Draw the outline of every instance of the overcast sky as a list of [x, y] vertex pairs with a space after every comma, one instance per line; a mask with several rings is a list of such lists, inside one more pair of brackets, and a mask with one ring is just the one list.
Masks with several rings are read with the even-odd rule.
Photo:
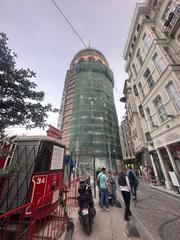
[[[84, 47], [77, 37], [73, 32], [63, 17], [59, 13], [53, 4], [51, 0], [0, 0], [0, 31], [6, 33], [9, 39], [8, 46], [18, 55], [17, 64], [18, 67], [29, 68], [37, 73], [37, 78], [33, 80], [38, 84], [38, 90], [45, 91], [45, 102], [50, 103], [55, 107], [59, 109], [65, 77], [71, 61], [75, 54]], [[56, 2], [69, 20], [73, 25], [85, 43], [93, 48], [97, 49], [103, 53], [109, 63], [110, 67], [114, 74], [115, 82], [114, 94], [119, 122], [120, 123], [125, 112], [124, 108], [124, 104], [119, 102], [119, 98], [123, 96], [123, 89], [124, 81], [127, 77], [124, 68], [125, 63], [122, 56], [124, 47], [127, 37], [135, 7], [136, 0], [56, 0]], [[56, 126], [58, 117], [57, 114], [49, 117], [49, 123]], [[21, 133], [25, 131], [22, 128]]]

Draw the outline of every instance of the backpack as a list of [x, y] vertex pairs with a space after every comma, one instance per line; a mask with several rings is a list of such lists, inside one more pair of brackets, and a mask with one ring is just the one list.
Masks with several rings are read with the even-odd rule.
[[133, 172], [131, 170], [128, 174], [128, 177], [131, 185], [139, 186], [138, 185], [139, 183], [137, 178]]
[[122, 174], [120, 176], [119, 174], [118, 183], [120, 186], [126, 186], [127, 185], [126, 182], [126, 175]]

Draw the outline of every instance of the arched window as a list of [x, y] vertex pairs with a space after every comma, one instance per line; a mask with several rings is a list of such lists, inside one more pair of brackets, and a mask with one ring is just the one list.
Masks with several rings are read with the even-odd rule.
[[79, 63], [82, 62], [86, 61], [83, 59], [85, 58], [80, 58], [79, 61]]
[[180, 94], [177, 89], [173, 82], [170, 82], [167, 86], [166, 88], [171, 98], [176, 106], [179, 112], [180, 110]]
[[88, 57], [88, 61], [94, 61], [95, 60], [94, 57]]
[[162, 99], [159, 94], [154, 100], [155, 109], [158, 111], [159, 116], [161, 120], [161, 122], [163, 122], [167, 120], [168, 118], [166, 110], [164, 105], [162, 101]]

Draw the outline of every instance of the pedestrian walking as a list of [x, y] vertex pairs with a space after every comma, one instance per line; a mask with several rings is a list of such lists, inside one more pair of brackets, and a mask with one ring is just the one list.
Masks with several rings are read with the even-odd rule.
[[121, 172], [118, 179], [118, 183], [120, 186], [120, 190], [122, 194], [124, 200], [125, 206], [124, 220], [127, 221], [131, 220], [129, 218], [129, 216], [133, 215], [132, 214], [130, 208], [130, 197], [131, 199], [130, 193], [131, 189], [130, 185], [129, 180], [126, 173], [124, 172], [126, 171], [121, 171]]
[[101, 172], [99, 173], [98, 178], [99, 183], [100, 187], [100, 204], [101, 210], [102, 212], [105, 206], [107, 212], [109, 211], [109, 207], [108, 192], [108, 186], [106, 172], [106, 168], [103, 167]]
[[151, 167], [149, 172], [151, 180], [151, 183], [154, 185], [156, 185], [156, 178], [153, 168]]
[[129, 180], [131, 189], [132, 197], [133, 195], [133, 200], [137, 200], [137, 189], [139, 182], [137, 177], [135, 173], [135, 170], [134, 172], [130, 166], [127, 172], [127, 173]]
[[102, 171], [102, 168], [99, 168], [96, 172], [96, 181], [98, 189], [99, 201], [99, 206], [101, 206], [100, 199], [101, 199], [100, 186], [99, 175]]
[[110, 172], [112, 171], [108, 171], [108, 181], [110, 184], [111, 199], [113, 207], [116, 203], [117, 201], [116, 193], [117, 187], [116, 188], [115, 176]]

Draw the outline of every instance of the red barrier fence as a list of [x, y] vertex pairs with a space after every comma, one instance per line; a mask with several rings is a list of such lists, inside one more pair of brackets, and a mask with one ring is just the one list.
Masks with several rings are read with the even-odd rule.
[[29, 218], [25, 216], [25, 212], [27, 207], [31, 207], [31, 203], [29, 203], [22, 206], [12, 210], [0, 216], [0, 239], [3, 240], [25, 239], [23, 237], [27, 234]]
[[[76, 205], [77, 201], [77, 192], [79, 180], [75, 180], [63, 186], [63, 188], [53, 191], [41, 198], [39, 200], [36, 206], [34, 206], [30, 203], [26, 204], [22, 206], [12, 210], [0, 216], [0, 239], [3, 240], [40, 240], [50, 239], [53, 240], [58, 239], [64, 231], [67, 225], [72, 212]], [[46, 205], [43, 204], [46, 203]]]

